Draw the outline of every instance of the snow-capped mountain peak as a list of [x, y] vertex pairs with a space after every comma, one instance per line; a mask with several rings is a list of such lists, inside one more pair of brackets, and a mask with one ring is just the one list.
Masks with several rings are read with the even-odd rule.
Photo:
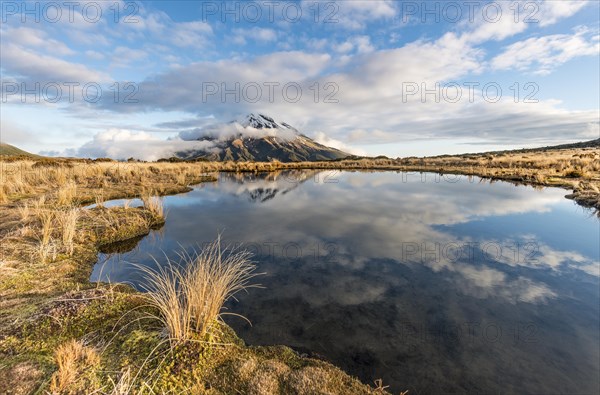
[[246, 116], [243, 120], [238, 123], [245, 128], [250, 127], [257, 129], [275, 129], [290, 130], [298, 133], [297, 129], [284, 122], [278, 122], [268, 115], [251, 113]]
[[216, 124], [184, 135], [186, 140], [198, 140], [211, 145], [206, 148], [177, 152], [178, 157], [187, 159], [204, 158], [212, 160], [236, 160], [267, 161], [278, 160], [283, 162], [300, 161], [313, 161], [339, 159], [350, 155], [340, 150], [322, 145], [302, 134], [298, 130], [286, 123], [275, 121], [272, 117], [262, 114], [250, 114], [241, 120], [233, 121], [226, 124]]

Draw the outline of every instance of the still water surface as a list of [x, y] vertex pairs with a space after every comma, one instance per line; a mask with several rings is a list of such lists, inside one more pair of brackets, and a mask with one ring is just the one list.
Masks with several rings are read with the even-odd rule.
[[564, 198], [565, 190], [549, 188], [543, 190], [501, 182], [491, 183], [474, 178], [428, 174], [301, 171], [263, 175], [221, 175], [219, 182], [198, 186], [193, 192], [164, 198], [168, 214], [166, 226], [143, 239], [130, 252], [101, 254], [91, 280], [127, 281], [137, 285], [142, 277], [131, 263], [155, 266], [152, 257], [175, 256], [175, 251], [212, 241], [220, 231], [225, 243], [241, 244], [253, 252], [264, 289], [252, 289], [229, 307], [248, 318], [253, 326], [234, 318], [227, 320], [248, 344], [286, 344], [300, 351], [330, 361], [369, 384], [380, 377], [393, 393], [408, 389], [411, 394], [469, 393], [473, 394], [514, 393], [556, 394], [561, 393], [599, 393], [600, 354], [600, 222], [595, 215]]

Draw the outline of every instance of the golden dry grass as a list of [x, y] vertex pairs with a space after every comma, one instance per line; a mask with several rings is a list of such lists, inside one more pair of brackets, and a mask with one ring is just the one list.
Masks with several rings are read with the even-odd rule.
[[71, 387], [76, 387], [76, 382], [78, 378], [85, 370], [98, 365], [100, 361], [98, 353], [92, 348], [86, 345], [81, 341], [75, 340], [71, 340], [57, 347], [55, 354], [55, 359], [58, 369], [52, 377], [50, 385], [50, 392], [53, 394], [63, 394]]
[[141, 197], [143, 204], [145, 209], [149, 210], [150, 212], [159, 217], [165, 217], [164, 208], [163, 202], [161, 198], [157, 196], [151, 196], [148, 194]]
[[[63, 186], [58, 189], [57, 196], [57, 202], [59, 205], [68, 206], [72, 205], [75, 198], [77, 194], [77, 185], [74, 181], [70, 180], [67, 182], [65, 182]], [[64, 174], [59, 172], [58, 174]]]
[[95, 194], [94, 199], [94, 203], [95, 203], [97, 207], [104, 207], [105, 200], [104, 197], [104, 193], [103, 195], [102, 191], [99, 191]]
[[249, 252], [222, 249], [219, 239], [200, 251], [189, 254], [185, 252], [180, 253], [181, 261], [177, 265], [168, 259], [165, 265], [160, 265], [157, 270], [146, 267], [139, 267], [145, 278], [145, 296], [149, 304], [159, 311], [158, 317], [166, 328], [172, 340], [181, 341], [193, 339], [205, 339], [213, 330], [223, 314], [222, 310], [225, 302], [241, 291], [254, 286], [249, 283], [256, 276]]
[[[358, 158], [335, 161], [286, 163], [278, 162], [208, 162], [156, 163], [50, 159], [38, 160], [0, 160], [3, 172], [3, 183], [0, 189], [0, 202], [10, 202], [53, 191], [58, 184], [59, 190], [54, 198], [50, 192], [49, 199], [55, 199], [58, 205], [72, 205], [76, 198], [81, 202], [91, 202], [110, 199], [117, 196], [139, 197], [151, 189], [158, 195], [184, 190], [190, 185], [204, 180], [217, 172], [270, 172], [294, 169], [322, 169], [427, 171], [478, 175], [479, 176], [528, 182], [574, 189], [576, 181], [588, 181], [590, 185], [600, 187], [600, 151], [596, 148], [573, 148], [569, 149], [542, 149], [535, 151], [517, 151], [418, 158]], [[587, 192], [595, 193], [591, 187]]]
[[53, 211], [48, 210], [44, 210], [39, 212], [38, 216], [41, 224], [37, 237], [39, 244], [39, 249], [38, 251], [40, 259], [43, 263], [47, 261], [50, 256], [56, 253], [54, 242], [52, 235], [54, 228], [54, 221], [55, 215]]
[[74, 239], [76, 234], [77, 228], [77, 223], [81, 213], [80, 209], [75, 208], [70, 210], [60, 211], [57, 212], [57, 218], [58, 224], [62, 230], [62, 241], [67, 253], [72, 256], [74, 247]]

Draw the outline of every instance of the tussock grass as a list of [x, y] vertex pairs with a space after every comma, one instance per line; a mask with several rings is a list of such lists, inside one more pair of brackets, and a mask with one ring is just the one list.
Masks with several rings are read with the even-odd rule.
[[177, 184], [181, 185], [186, 186], [188, 185], [187, 180], [187, 175], [186, 171], [182, 171], [176, 175], [176, 180]]
[[148, 303], [159, 311], [158, 318], [168, 331], [170, 338], [175, 341], [184, 341], [194, 339], [206, 339], [217, 326], [223, 315], [232, 313], [223, 312], [223, 304], [239, 292], [258, 285], [249, 284], [256, 275], [255, 266], [250, 260], [250, 252], [226, 248], [222, 250], [220, 238], [199, 251], [195, 251], [191, 254], [184, 252], [180, 254], [181, 262], [177, 265], [167, 258], [167, 263], [155, 270], [147, 267], [140, 268], [144, 274], [145, 283], [143, 287], [148, 292], [143, 295], [147, 298]]
[[97, 207], [99, 207], [103, 208], [104, 206], [105, 200], [104, 195], [102, 191], [98, 191], [95, 195], [94, 197], [94, 201]]
[[58, 346], [55, 353], [55, 360], [58, 366], [58, 369], [51, 378], [50, 389], [51, 394], [61, 394], [74, 385], [79, 376], [86, 367], [99, 365], [100, 357], [94, 349], [85, 345], [82, 341], [72, 340]]
[[151, 196], [148, 194], [141, 198], [145, 208], [159, 218], [164, 218], [165, 216], [163, 201], [160, 197], [155, 196]]
[[69, 206], [72, 205], [75, 198], [77, 194], [77, 186], [75, 182], [71, 180], [71, 181], [67, 182], [61, 187], [59, 189], [57, 193], [57, 201], [59, 205]]
[[55, 253], [55, 248], [54, 243], [52, 237], [54, 226], [54, 220], [55, 214], [51, 211], [40, 211], [38, 215], [40, 220], [41, 226], [39, 230], [38, 237], [39, 244], [38, 253], [40, 258], [42, 262], [46, 262], [51, 253]]
[[62, 231], [62, 241], [67, 253], [72, 256], [74, 249], [74, 238], [76, 234], [77, 226], [77, 222], [81, 214], [80, 209], [76, 208], [71, 210], [63, 211], [58, 211], [56, 214], [57, 219]]
[[55, 182], [60, 186], [64, 186], [67, 185], [68, 181], [68, 177], [66, 172], [64, 171], [58, 171], [52, 174]]

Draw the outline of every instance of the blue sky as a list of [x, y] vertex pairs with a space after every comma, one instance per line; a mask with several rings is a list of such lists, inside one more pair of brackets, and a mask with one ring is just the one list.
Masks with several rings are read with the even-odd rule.
[[158, 158], [195, 144], [180, 137], [214, 124], [237, 119], [250, 112], [265, 113], [290, 124], [319, 141], [359, 154], [402, 156], [467, 152], [535, 146], [599, 138], [600, 8], [598, 1], [472, 1], [468, 2], [404, 1], [160, 1], [134, 2], [112, 1], [1, 2], [1, 75], [2, 79], [1, 140], [35, 152], [66, 155]]

